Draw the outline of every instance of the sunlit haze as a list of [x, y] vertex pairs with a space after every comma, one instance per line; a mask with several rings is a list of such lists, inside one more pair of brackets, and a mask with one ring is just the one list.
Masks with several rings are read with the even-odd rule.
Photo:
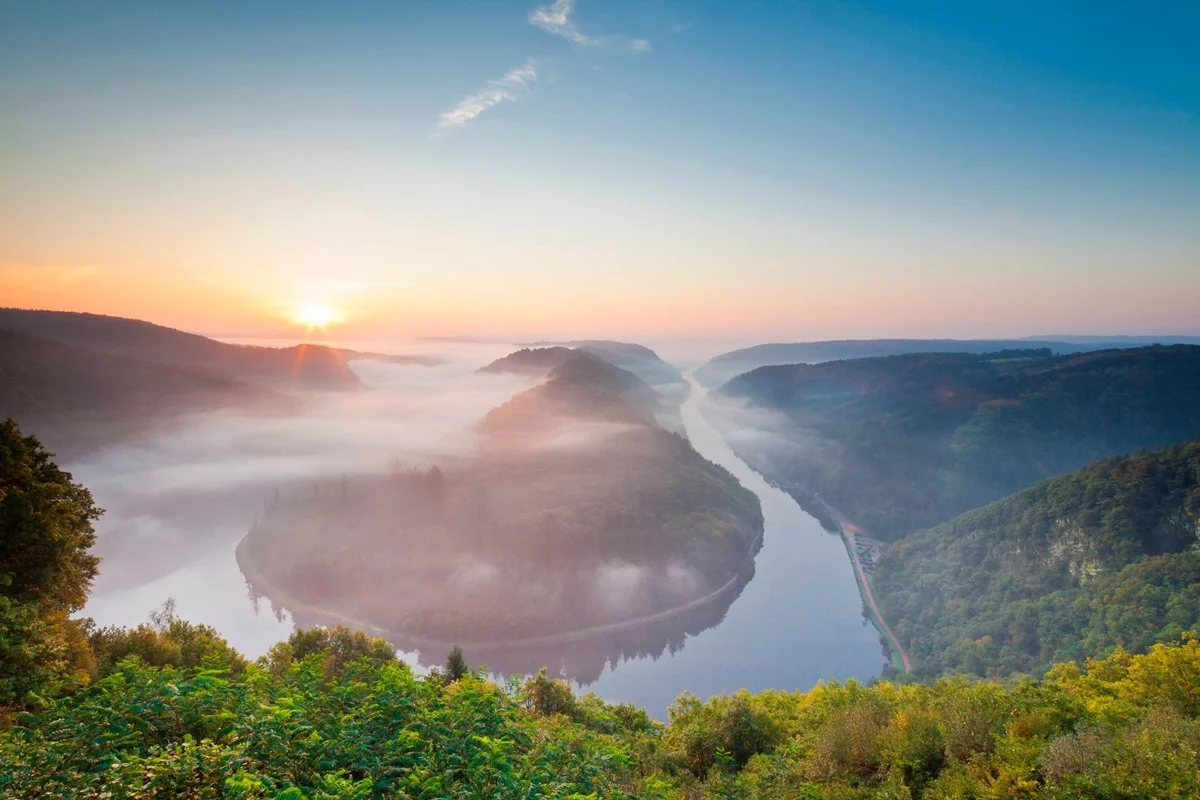
[[0, 292], [3, 305], [102, 312], [226, 336], [293, 336], [306, 326], [348, 338], [454, 336], [518, 339], [597, 336], [763, 340], [882, 336], [1004, 336], [1055, 333], [1196, 333], [1200, 313], [1200, 63], [1193, 49], [1200, 16], [1195, 4], [826, 2], [777, 4], [604, 0], [568, 2], [112, 2], [6, 2], [0, 9]]

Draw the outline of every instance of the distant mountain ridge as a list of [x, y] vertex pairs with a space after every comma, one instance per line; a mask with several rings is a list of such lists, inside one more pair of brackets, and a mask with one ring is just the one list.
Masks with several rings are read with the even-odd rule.
[[10, 417], [20, 420], [28, 430], [34, 431], [55, 449], [68, 455], [129, 436], [175, 414], [223, 407], [284, 410], [293, 407], [289, 398], [269, 389], [241, 381], [164, 364], [125, 357], [0, 329], [0, 419]]
[[835, 340], [795, 343], [767, 343], [736, 350], [716, 356], [695, 370], [695, 376], [705, 387], [716, 388], [735, 377], [758, 367], [805, 363], [918, 353], [983, 353], [1007, 350], [1048, 348], [1056, 354], [1141, 346], [1148, 344], [1200, 344], [1200, 337], [1149, 336], [1141, 337], [1068, 337], [1049, 336], [1012, 339], [887, 339]]
[[1184, 631], [1200, 629], [1200, 441], [1102, 460], [899, 540], [880, 560], [874, 582], [883, 610], [922, 674], [965, 671], [981, 675], [1039, 671], [1052, 662], [1104, 656], [1116, 646], [1143, 653], [1155, 642], [1176, 640]]
[[355, 391], [364, 388], [347, 363], [356, 359], [373, 359], [412, 364], [433, 364], [436, 359], [380, 355], [314, 345], [275, 348], [233, 345], [144, 321], [90, 314], [5, 308], [0, 312], [0, 418], [11, 415], [61, 453], [68, 456], [128, 438], [181, 413], [222, 408], [292, 410], [299, 404], [285, 393], [294, 390]]
[[102, 352], [200, 371], [215, 375], [283, 388], [302, 388], [332, 390], [354, 390], [362, 387], [347, 363], [357, 359], [376, 359], [394, 362], [430, 365], [438, 360], [420, 357], [379, 355], [312, 344], [276, 348], [250, 345], [234, 345], [145, 321], [86, 313], [32, 310], [0, 308], [0, 328]]
[[1200, 438], [1200, 346], [1171, 345], [1034, 358], [996, 358], [967, 354], [917, 354], [798, 365], [761, 367], [734, 379], [710, 397], [715, 409], [736, 410], [740, 402], [775, 413], [778, 425], [754, 445], [733, 443], [737, 452], [803, 502], [819, 495], [872, 533], [889, 539], [938, 523], [1051, 476], [1074, 470], [1095, 458]]

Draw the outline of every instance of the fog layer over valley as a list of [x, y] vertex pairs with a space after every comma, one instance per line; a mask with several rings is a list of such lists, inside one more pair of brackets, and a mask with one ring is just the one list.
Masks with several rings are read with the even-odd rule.
[[[696, 455], [685, 438], [660, 428], [654, 420], [663, 398], [639, 378], [589, 352], [522, 351], [516, 355], [551, 368], [543, 381], [487, 413], [478, 427], [476, 455], [417, 470], [395, 461], [387, 477], [322, 486], [272, 505], [238, 552], [242, 565], [268, 595], [280, 590], [295, 600], [372, 624], [399, 635], [443, 642], [496, 644], [585, 631], [639, 620], [686, 605], [733, 583], [759, 546], [762, 521], [756, 498], [721, 468]], [[484, 374], [506, 374], [493, 366]]]
[[[642, 701], [657, 715], [686, 687], [705, 695], [749, 687], [808, 687], [824, 676], [871, 678], [884, 661], [875, 632], [861, 616], [859, 598], [843, 545], [736, 459], [698, 412], [705, 392], [645, 347], [597, 340], [543, 348], [462, 342], [358, 343], [313, 350], [323, 362], [336, 355], [352, 379], [317, 388], [280, 381], [270, 369], [261, 383], [220, 376], [227, 358], [293, 359], [304, 350], [235, 347], [125, 320], [67, 317], [67, 328], [44, 327], [56, 318], [18, 315], [48, 347], [69, 348], [72, 359], [37, 364], [10, 347], [7, 364], [28, 365], [47, 381], [25, 380], [3, 401], [63, 397], [61, 426], [35, 414], [29, 432], [51, 433], [69, 454], [64, 463], [107, 510], [97, 525], [101, 571], [84, 614], [103, 625], [136, 625], [170, 597], [183, 618], [212, 625], [243, 653], [256, 657], [298, 625], [350, 624], [387, 637], [412, 663], [439, 664], [452, 643], [466, 644], [468, 658], [503, 673], [536, 671], [542, 664], [613, 699]], [[111, 386], [111, 410], [129, 425], [74, 448], [79, 418], [65, 386]], [[237, 390], [183, 399], [161, 375], [177, 369], [191, 382], [225, 381]], [[145, 382], [107, 381], [103, 366], [111, 357]], [[137, 333], [138, 356], [129, 356], [116, 330]], [[234, 400], [245, 392], [265, 394], [273, 403], [246, 406]], [[103, 332], [90, 347], [75, 335], [83, 323]], [[162, 398], [154, 414], [139, 415], [146, 398]], [[197, 347], [214, 360], [188, 362]], [[755, 562], [764, 546], [770, 563]]]
[[107, 448], [66, 465], [91, 488], [106, 513], [99, 522], [97, 550], [104, 563], [87, 611], [102, 624], [136, 624], [169, 595], [178, 598], [180, 613], [195, 621], [212, 623], [248, 654], [259, 654], [286, 633], [265, 614], [257, 620], [246, 598], [247, 588], [234, 560], [234, 548], [274, 497], [310, 491], [313, 485], [382, 474], [395, 459], [417, 467], [464, 457], [474, 448], [473, 424], [490, 409], [527, 385], [523, 379], [507, 375], [477, 375], [474, 368], [505, 348], [478, 345], [472, 357], [458, 356], [437, 367], [369, 361], [353, 361], [351, 368], [366, 388], [358, 392], [308, 392], [303, 395], [303, 413], [268, 415], [227, 410], [185, 415], [151, 438]]

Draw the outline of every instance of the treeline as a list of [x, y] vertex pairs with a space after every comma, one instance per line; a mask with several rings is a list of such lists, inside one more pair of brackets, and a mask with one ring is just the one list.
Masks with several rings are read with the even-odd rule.
[[467, 666], [460, 653], [426, 678], [416, 676], [384, 642], [344, 629], [300, 631], [251, 664], [202, 627], [162, 617], [157, 625], [97, 637], [98, 679], [53, 698], [36, 697], [0, 731], [0, 796], [22, 800], [50, 798], [275, 798], [327, 800], [351, 798], [673, 798], [963, 798], [1194, 797], [1200, 795], [1200, 643], [1193, 637], [1136, 657], [1119, 651], [1102, 661], [1058, 665], [1041, 680], [1008, 685], [945, 678], [933, 684], [822, 684], [806, 692], [741, 693], [704, 700], [685, 694], [670, 708], [666, 725], [652, 720], [644, 710], [575, 694], [567, 683], [544, 674], [498, 686]]
[[879, 562], [874, 584], [885, 615], [911, 655], [917, 672], [933, 675], [960, 670], [981, 675], [1042, 671], [1052, 663], [1107, 652], [1119, 645], [1143, 653], [1152, 643], [1176, 640], [1183, 631], [1200, 628], [1200, 552], [1196, 551], [1200, 521], [1200, 441], [1096, 462], [1076, 473], [1056, 478], [930, 529], [902, 538]]
[[731, 380], [713, 400], [729, 404], [741, 400], [779, 412], [782, 424], [765, 443], [738, 447], [738, 453], [809, 506], [814, 495], [829, 501], [874, 535], [892, 539], [930, 526], [1101, 457], [1200, 438], [1200, 346], [1176, 345], [1050, 357], [1036, 350], [982, 354], [918, 354], [760, 368]]

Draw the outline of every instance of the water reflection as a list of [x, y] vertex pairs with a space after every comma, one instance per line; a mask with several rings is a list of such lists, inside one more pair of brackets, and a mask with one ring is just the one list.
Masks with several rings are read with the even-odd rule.
[[[720, 624], [731, 606], [754, 577], [754, 563], [749, 561], [728, 587], [702, 603], [651, 622], [640, 623], [594, 635], [569, 635], [531, 643], [507, 645], [466, 646], [463, 651], [470, 664], [486, 666], [498, 674], [531, 674], [545, 666], [552, 673], [585, 687], [596, 683], [604, 672], [625, 661], [648, 659], [652, 661], [677, 655], [683, 650], [688, 639]], [[402, 652], [410, 653], [415, 664], [427, 668], [443, 663], [453, 644], [408, 636], [403, 631], [390, 631], [360, 623], [359, 625], [386, 639]], [[287, 610], [283, 601], [271, 599], [272, 588], [257, 589], [248, 577], [247, 584], [258, 603], [264, 597], [275, 614], [288, 613], [299, 627], [350, 623], [345, 617], [306, 606]]]

